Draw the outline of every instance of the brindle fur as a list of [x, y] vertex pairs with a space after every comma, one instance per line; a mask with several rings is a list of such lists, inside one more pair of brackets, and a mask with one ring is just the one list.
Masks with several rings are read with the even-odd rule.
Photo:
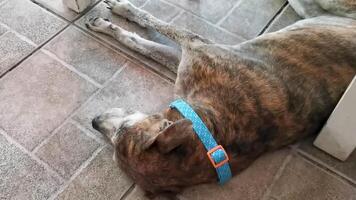
[[[168, 57], [181, 58], [177, 72], [177, 79], [175, 85], [176, 95], [188, 101], [207, 125], [217, 142], [225, 148], [230, 158], [230, 164], [233, 174], [237, 174], [247, 167], [264, 152], [283, 147], [309, 135], [317, 133], [330, 114], [356, 72], [356, 21], [338, 16], [323, 16], [301, 21], [278, 32], [267, 34], [235, 46], [230, 46], [215, 44], [210, 41], [188, 31], [179, 29], [158, 20], [127, 2], [111, 0], [107, 2], [114, 12], [135, 22], [144, 27], [150, 27], [181, 44], [181, 54], [170, 51]], [[127, 115], [102, 115], [93, 121], [94, 127], [112, 140], [115, 150], [115, 156], [121, 168], [139, 185], [150, 194], [175, 193], [186, 187], [202, 183], [217, 182], [217, 175], [206, 155], [206, 151], [194, 132], [191, 123], [180, 115], [176, 110], [169, 108], [161, 113], [141, 118], [137, 117], [135, 121], [125, 120]], [[119, 27], [99, 18], [91, 20], [88, 24], [89, 28], [111, 35], [141, 53], [149, 51], [152, 46], [144, 39], [126, 32]], [[356, 12], [354, 1], [331, 1], [334, 10], [343, 10], [346, 4], [349, 13]], [[157, 51], [157, 43], [154, 49], [160, 58], [166, 55], [165, 50]], [[122, 119], [111, 127], [107, 128], [109, 120]], [[172, 63], [165, 63], [163, 58], [156, 60], [172, 68]], [[298, 1], [292, 0], [293, 4], [308, 1], [302, 0]], [[151, 54], [145, 54], [154, 58], [158, 57]], [[319, 5], [317, 0], [310, 2]], [[128, 44], [127, 40], [136, 44]]]

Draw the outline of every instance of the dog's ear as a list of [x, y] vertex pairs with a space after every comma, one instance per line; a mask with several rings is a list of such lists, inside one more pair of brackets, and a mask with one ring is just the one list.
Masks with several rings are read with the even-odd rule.
[[155, 141], [151, 141], [151, 144], [157, 146], [158, 150], [162, 153], [168, 153], [179, 146], [184, 144], [185, 142], [189, 141], [192, 136], [192, 132], [193, 130], [191, 121], [186, 119], [182, 119], [173, 123], [169, 126], [163, 130], [153, 139]]

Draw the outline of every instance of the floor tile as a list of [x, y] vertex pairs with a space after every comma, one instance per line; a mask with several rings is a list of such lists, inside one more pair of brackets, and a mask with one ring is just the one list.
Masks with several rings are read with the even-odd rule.
[[112, 156], [113, 152], [107, 148], [100, 152], [97, 156], [70, 184], [59, 196], [57, 199], [60, 200], [81, 200], [116, 199], [120, 199], [124, 193], [126, 191], [131, 187], [132, 183], [130, 179], [121, 171], [117, 164], [113, 162]]
[[142, 8], [157, 18], [162, 20], [168, 22], [176, 16], [177, 16], [181, 9], [166, 3], [160, 0], [149, 0]]
[[275, 183], [271, 191], [271, 196], [272, 196], [280, 200], [318, 200], [322, 199], [343, 200], [349, 199], [356, 195], [356, 189], [342, 180], [335, 176], [330, 174], [322, 169], [314, 165], [300, 157], [296, 155], [292, 159], [287, 165], [283, 172], [281, 176]]
[[267, 154], [255, 161], [252, 165], [239, 175], [235, 176], [230, 182], [223, 186], [216, 184], [198, 186], [191, 188], [187, 189], [183, 194], [183, 199], [206, 200], [220, 199], [221, 200], [241, 199], [248, 200], [256, 200], [261, 199], [267, 189], [272, 183], [274, 179], [282, 164], [290, 153], [288, 149], [284, 149], [282, 150]]
[[21, 34], [25, 36], [37, 44], [41, 44], [63, 28], [66, 24], [65, 22], [32, 2], [28, 0], [10, 0], [0, 7], [0, 21], [4, 23], [11, 28], [15, 30]]
[[267, 29], [266, 32], [272, 32], [277, 31], [292, 24], [293, 24], [299, 20], [303, 19], [302, 18], [298, 16], [296, 12], [294, 10], [290, 5], [287, 5], [283, 10], [276, 18]]
[[148, 200], [148, 198], [144, 196], [144, 193], [142, 189], [140, 189], [136, 184], [134, 188], [130, 193], [125, 199], [126, 200]]
[[5, 137], [1, 135], [1, 129], [0, 132], [0, 199], [6, 200], [9, 199], [17, 200], [34, 199], [38, 200], [47, 199], [50, 195], [50, 194], [58, 189], [61, 182], [58, 178], [52, 175], [44, 169], [44, 168], [14, 145], [8, 142]]
[[[79, 16], [79, 13], [75, 13], [77, 12], [71, 10], [66, 6], [64, 5], [62, 0], [35, 0], [33, 1], [39, 4], [40, 4], [48, 9], [52, 10], [52, 11], [70, 21], [74, 20], [75, 18]], [[95, 4], [98, 0], [95, 0], [94, 2], [93, 0], [91, 5]], [[85, 12], [84, 10], [83, 12]]]
[[62, 60], [76, 68], [76, 69], [92, 78], [99, 83], [102, 84], [112, 77], [113, 74], [120, 69], [126, 60], [119, 54], [101, 44], [92, 38], [73, 26], [71, 26], [55, 38], [47, 45], [44, 47], [58, 56]]
[[58, 131], [54, 136], [50, 138], [48, 142], [41, 147], [36, 153], [36, 155], [54, 169], [63, 177], [69, 179], [83, 162], [87, 160], [92, 154], [100, 145], [93, 139], [89, 137], [74, 125], [70, 123], [68, 123], [60, 129]]
[[30, 151], [51, 133], [50, 132], [60, 125], [69, 114], [89, 97], [96, 89], [95, 87], [43, 53], [36, 53], [0, 80], [0, 127], [4, 128], [8, 134]]
[[166, 0], [172, 3], [180, 6], [187, 10], [188, 10], [204, 18], [213, 23], [219, 22], [217, 21], [221, 19], [226, 15], [226, 13], [240, 0], [202, 0], [204, 1], [196, 0], [198, 1], [192, 0]]
[[354, 151], [348, 159], [344, 162], [342, 162], [332, 157], [326, 153], [320, 150], [314, 146], [313, 145], [314, 138], [309, 138], [311, 139], [307, 140], [301, 144], [299, 148], [303, 151], [325, 164], [332, 170], [338, 171], [339, 172], [343, 174], [347, 177], [351, 179], [356, 183], [356, 151]]
[[246, 39], [250, 39], [256, 37], [263, 29], [273, 17], [281, 8], [286, 2], [286, 0], [263, 0], [265, 1], [257, 0], [242, 0], [239, 4], [234, 10], [221, 25], [224, 28], [235, 34], [240, 35]]
[[232, 35], [217, 28], [210, 24], [195, 16], [185, 12], [180, 16], [173, 21], [172, 23], [180, 27], [184, 28], [201, 35], [213, 41], [218, 43], [234, 45], [243, 42], [244, 40], [243, 38]]
[[32, 46], [32, 45], [16, 36], [13, 32], [8, 32], [0, 36], [0, 75], [5, 72], [18, 62], [24, 57], [33, 51], [36, 47]]
[[161, 74], [165, 75], [167, 77], [175, 77], [169, 69], [163, 66], [158, 64], [150, 59], [128, 48], [120, 43], [116, 40], [111, 37], [104, 34], [95, 32], [87, 29], [85, 23], [90, 19], [95, 17], [99, 17], [99, 16], [103, 18], [110, 19], [113, 23], [118, 25], [124, 29], [132, 32], [136, 33], [142, 37], [153, 41], [172, 46], [178, 48], [175, 43], [151, 29], [146, 29], [141, 27], [134, 23], [127, 20], [116, 15], [111, 13], [111, 12], [107, 7], [105, 3], [101, 2], [81, 18], [75, 22], [79, 26], [85, 30], [89, 31], [90, 33], [103, 40], [115, 48], [133, 57], [137, 60], [139, 60], [145, 64]]
[[93, 130], [91, 127], [91, 121], [96, 115], [100, 114], [106, 110], [115, 107], [120, 107], [128, 109], [137, 110], [148, 113], [149, 114], [160, 111], [168, 106], [170, 101], [173, 99], [173, 84], [166, 81], [146, 70], [133, 64], [128, 64], [130, 65], [126, 68], [99, 93], [86, 105], [82, 108], [74, 118], [78, 122], [89, 129]]

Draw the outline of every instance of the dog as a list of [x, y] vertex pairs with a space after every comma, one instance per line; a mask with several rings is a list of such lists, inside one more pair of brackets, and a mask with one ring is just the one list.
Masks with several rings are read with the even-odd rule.
[[[175, 85], [175, 95], [188, 103], [203, 121], [215, 139], [225, 150], [229, 158], [229, 164], [232, 174], [236, 175], [246, 168], [264, 152], [275, 150], [295, 142], [310, 135], [318, 133], [352, 79], [356, 72], [356, 16], [356, 2], [352, 0], [290, 0], [290, 3], [301, 16], [308, 19], [302, 20], [277, 32], [266, 34], [234, 46], [216, 44], [201, 36], [161, 21], [148, 13], [136, 7], [126, 0], [106, 0], [109, 9], [114, 13], [146, 28], [152, 28], [180, 45], [181, 50], [147, 40], [116, 25], [107, 20], [99, 18], [90, 19], [87, 25], [89, 29], [109, 35], [128, 47], [166, 66], [177, 74]], [[167, 109], [157, 114], [147, 115], [138, 111], [133, 112], [120, 108], [114, 108], [96, 117], [92, 122], [93, 127], [107, 137], [114, 147], [114, 159], [125, 172], [151, 197], [168, 194], [175, 194], [190, 186], [217, 181], [218, 176], [208, 157], [204, 146], [194, 130], [191, 120], [185, 118], [178, 110], [167, 105]]]

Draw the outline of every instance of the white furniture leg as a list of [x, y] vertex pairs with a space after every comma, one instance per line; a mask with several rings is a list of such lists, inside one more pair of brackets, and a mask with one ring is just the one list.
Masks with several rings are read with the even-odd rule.
[[345, 161], [349, 156], [356, 148], [356, 75], [353, 80], [350, 84], [329, 118], [319, 135], [314, 142], [314, 145], [333, 156], [340, 160]]
[[85, 10], [92, 2], [92, 0], [62, 0], [64, 5], [78, 13], [79, 13]]

